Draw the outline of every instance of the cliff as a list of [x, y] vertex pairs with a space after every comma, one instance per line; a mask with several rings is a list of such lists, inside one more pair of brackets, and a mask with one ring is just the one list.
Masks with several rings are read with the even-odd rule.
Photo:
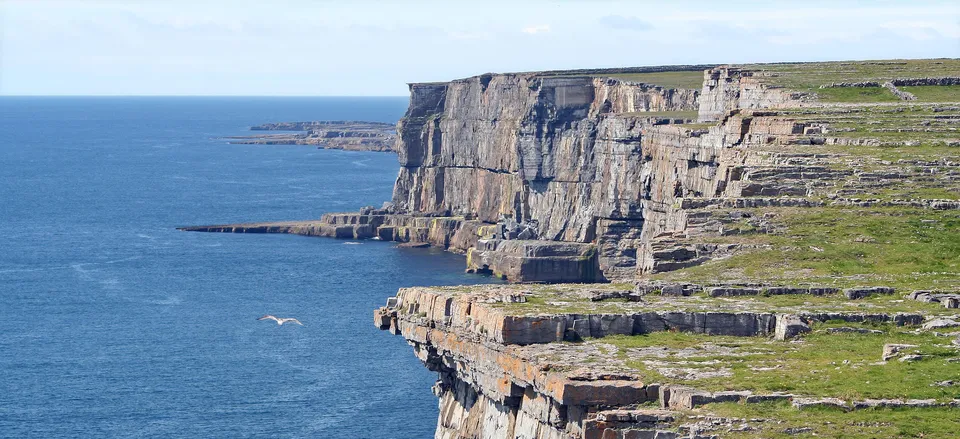
[[[514, 286], [404, 288], [374, 315], [374, 325], [404, 337], [424, 364], [439, 375], [434, 390], [441, 402], [436, 438], [619, 438], [699, 439], [737, 437], [778, 437], [810, 432], [829, 437], [893, 437], [905, 427], [928, 432], [946, 431], [958, 425], [950, 413], [960, 408], [960, 395], [952, 391], [960, 345], [940, 351], [937, 329], [959, 324], [940, 303], [898, 300], [891, 289], [847, 290], [842, 294], [835, 288], [710, 289], [709, 295], [676, 295], [636, 291], [629, 285], [578, 286]], [[803, 297], [805, 304], [784, 303], [784, 299]], [[864, 384], [857, 373], [869, 377]]]
[[411, 104], [396, 130], [400, 170], [390, 204], [353, 213], [326, 215], [318, 221], [206, 226], [201, 231], [284, 233], [431, 244], [467, 254], [467, 270], [505, 277], [515, 285], [403, 289], [374, 314], [375, 326], [404, 337], [427, 367], [439, 374], [435, 391], [441, 402], [436, 438], [607, 438], [952, 437], [958, 429], [960, 340], [960, 140], [956, 129], [960, 123], [960, 59], [750, 65], [490, 74], [443, 83], [411, 84]]
[[[427, 243], [467, 254], [469, 271], [491, 273], [513, 281], [576, 282], [627, 280], [701, 265], [768, 246], [740, 235], [781, 231], [801, 216], [793, 209], [841, 206], [957, 209], [957, 181], [940, 169], [954, 169], [954, 150], [938, 151], [955, 143], [956, 108], [939, 102], [955, 99], [954, 77], [945, 76], [958, 62], [944, 61], [789, 64], [713, 67], [702, 71], [690, 66], [592, 71], [489, 74], [443, 83], [411, 84], [410, 108], [397, 127], [396, 148], [401, 166], [390, 205], [358, 214], [329, 215], [320, 221], [339, 227], [372, 225], [374, 230], [335, 234]], [[901, 84], [902, 91], [920, 93], [909, 101], [909, 118], [887, 101], [901, 99], [879, 83]], [[783, 214], [775, 221], [755, 216], [754, 209], [771, 209], [769, 215]], [[658, 84], [692, 84], [697, 77], [700, 89], [678, 88]], [[906, 191], [903, 181], [909, 181], [918, 189]], [[883, 81], [855, 81], [864, 77]]]
[[[404, 289], [373, 315], [376, 326], [405, 337], [424, 364], [440, 376], [434, 389], [441, 402], [436, 438], [756, 438], [801, 436], [854, 437], [951, 437], [960, 425], [954, 413], [960, 405], [956, 364], [960, 359], [960, 192], [957, 124], [960, 119], [960, 96], [949, 73], [960, 66], [958, 60], [723, 66], [705, 70], [700, 93], [664, 89], [618, 79], [501, 75], [411, 86], [411, 107], [399, 126], [401, 171], [392, 197], [395, 208], [409, 215], [455, 215], [497, 225], [476, 227], [482, 236], [468, 252], [470, 268], [491, 270], [518, 281], [576, 277], [570, 265], [549, 261], [551, 248], [582, 245], [581, 259], [596, 258], [595, 270], [581, 270], [579, 280], [620, 279], [631, 283], [596, 285], [532, 285]], [[697, 108], [696, 123], [655, 119], [659, 115]]]

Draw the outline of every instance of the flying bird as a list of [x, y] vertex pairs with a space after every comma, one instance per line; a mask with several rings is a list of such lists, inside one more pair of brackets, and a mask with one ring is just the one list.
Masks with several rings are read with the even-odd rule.
[[295, 318], [279, 318], [275, 316], [271, 315], [264, 315], [256, 320], [272, 320], [276, 321], [278, 325], [282, 325], [285, 323], [295, 323], [304, 326], [301, 322]]

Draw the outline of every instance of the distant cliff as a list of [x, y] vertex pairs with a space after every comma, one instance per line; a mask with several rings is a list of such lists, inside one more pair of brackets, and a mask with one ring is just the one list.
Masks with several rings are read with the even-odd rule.
[[251, 131], [302, 131], [302, 133], [262, 134], [247, 136], [228, 137], [229, 142], [233, 144], [296, 145], [314, 145], [322, 149], [336, 149], [360, 151], [392, 151], [396, 138], [394, 125], [380, 122], [352, 121], [313, 121], [309, 122], [289, 122], [269, 123], [250, 127]]

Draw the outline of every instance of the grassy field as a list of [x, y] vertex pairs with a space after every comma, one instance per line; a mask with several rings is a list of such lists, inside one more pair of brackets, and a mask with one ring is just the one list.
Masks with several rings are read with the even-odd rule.
[[895, 102], [900, 100], [887, 89], [882, 87], [835, 87], [835, 88], [816, 89], [820, 101], [829, 102], [860, 103], [887, 102]]
[[679, 72], [634, 73], [610, 74], [603, 77], [611, 77], [629, 81], [639, 82], [656, 85], [667, 88], [694, 89], [698, 90], [702, 88], [704, 75], [702, 71], [681, 71]]
[[900, 90], [912, 93], [916, 96], [918, 101], [923, 102], [960, 102], [960, 86], [916, 86], [914, 87], [898, 87]]
[[[642, 372], [645, 382], [674, 382], [678, 380], [660, 373], [678, 367], [702, 371], [724, 370], [725, 376], [683, 379], [683, 383], [707, 391], [749, 390], [759, 393], [786, 392], [804, 396], [836, 397], [847, 400], [894, 398], [936, 399], [946, 401], [960, 397], [960, 387], [933, 385], [943, 380], [960, 380], [960, 367], [946, 360], [960, 357], [959, 349], [944, 345], [942, 337], [887, 325], [870, 326], [847, 323], [814, 325], [814, 332], [803, 337], [801, 342], [785, 342], [757, 337], [733, 337], [671, 332], [656, 332], [644, 335], [604, 337], [591, 342], [614, 345], [618, 356], [630, 367]], [[881, 361], [883, 346], [888, 343], [918, 345], [910, 351], [922, 355], [922, 360], [912, 362]], [[883, 333], [826, 333], [825, 328], [839, 326], [878, 329]], [[667, 348], [658, 350], [641, 348]]]
[[[940, 439], [955, 438], [960, 430], [960, 418], [957, 414], [958, 408], [881, 408], [845, 412], [839, 409], [821, 408], [799, 411], [786, 402], [770, 402], [757, 404], [720, 403], [707, 405], [705, 410], [717, 416], [735, 417], [750, 419], [776, 419], [777, 421], [762, 424], [761, 428], [754, 430], [723, 433], [723, 439], [798, 439], [821, 438], [855, 439], [910, 438]], [[797, 432], [789, 432], [791, 428], [795, 429], [808, 428]]]
[[753, 251], [682, 270], [654, 275], [655, 279], [675, 281], [733, 281], [744, 278], [782, 284], [802, 281], [842, 287], [871, 283], [906, 288], [960, 289], [960, 212], [895, 207], [885, 208], [860, 208], [826, 207], [803, 209], [764, 209], [764, 213], [775, 215], [770, 221], [785, 225], [788, 233], [780, 235], [755, 235], [756, 240], [770, 244], [770, 249]]
[[818, 88], [822, 85], [840, 82], [876, 81], [881, 83], [887, 80], [899, 78], [940, 77], [957, 76], [960, 71], [960, 59], [925, 59], [919, 60], [848, 61], [809, 63], [760, 64], [745, 65], [741, 67], [759, 71], [765, 76], [763, 81], [771, 85], [779, 86], [801, 91], [810, 91], [819, 92]]
[[[499, 309], [508, 315], [575, 314], [627, 314], [652, 311], [792, 313], [803, 312], [883, 313], [887, 314], [904, 313], [917, 313], [930, 316], [950, 316], [952, 311], [939, 304], [904, 299], [903, 294], [913, 290], [907, 289], [891, 295], [876, 295], [856, 300], [848, 300], [841, 293], [822, 295], [796, 294], [768, 294], [762, 291], [760, 295], [727, 297], [709, 297], [704, 291], [684, 297], [661, 296], [657, 292], [644, 296], [643, 302], [633, 302], [620, 298], [595, 301], [570, 293], [567, 285], [525, 285], [515, 287], [516, 291], [527, 292], [527, 301], [522, 303], [493, 303], [485, 306]], [[799, 279], [791, 279], [770, 283], [776, 286], [822, 286], [824, 285]], [[620, 291], [631, 291], [634, 285], [624, 285]], [[595, 290], [591, 287], [575, 286], [582, 289]]]

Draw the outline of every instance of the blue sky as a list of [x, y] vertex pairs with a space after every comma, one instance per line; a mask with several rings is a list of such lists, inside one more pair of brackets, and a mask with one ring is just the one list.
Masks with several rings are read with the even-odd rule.
[[674, 64], [943, 57], [960, 57], [960, 2], [934, 1], [764, 1], [497, 1], [324, 1], [108, 0], [102, 1], [0, 0], [0, 94], [55, 95], [407, 95], [406, 82], [442, 81], [487, 72]]

